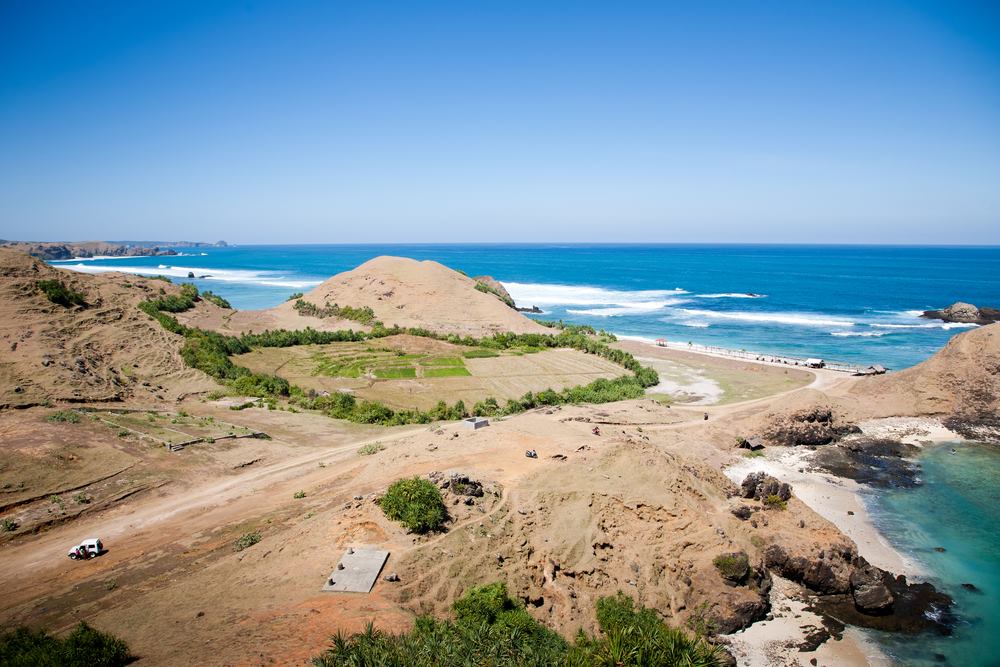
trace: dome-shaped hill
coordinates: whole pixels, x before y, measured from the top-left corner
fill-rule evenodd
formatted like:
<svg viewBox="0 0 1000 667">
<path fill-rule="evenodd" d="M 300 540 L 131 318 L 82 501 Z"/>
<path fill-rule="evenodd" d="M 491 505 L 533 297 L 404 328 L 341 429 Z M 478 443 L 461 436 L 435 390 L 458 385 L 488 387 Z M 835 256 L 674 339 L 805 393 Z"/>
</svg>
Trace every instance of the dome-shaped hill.
<svg viewBox="0 0 1000 667">
<path fill-rule="evenodd" d="M 884 376 L 866 378 L 853 387 L 852 393 L 875 403 L 893 405 L 893 414 L 987 416 L 1000 414 L 1000 324 L 992 324 L 964 332 L 954 337 L 937 353 L 925 361 L 911 368 Z"/>
<path fill-rule="evenodd" d="M 130 398 L 170 399 L 192 392 L 212 389 L 216 386 L 206 375 L 186 367 L 178 352 L 182 338 L 168 332 L 137 307 L 141 301 L 162 295 L 178 293 L 180 288 L 162 281 L 115 273 L 91 275 L 58 269 L 20 252 L 0 248 L 0 382 L 0 407 L 28 406 L 49 401 L 85 402 L 123 400 Z M 50 300 L 39 286 L 39 281 L 58 281 L 71 293 L 78 293 L 85 305 L 61 305 Z"/>
<path fill-rule="evenodd" d="M 382 256 L 368 261 L 356 268 L 330 278 L 304 296 L 304 300 L 320 308 L 334 304 L 356 308 L 370 307 L 377 318 L 387 326 L 420 327 L 442 333 L 478 336 L 490 335 L 497 332 L 534 333 L 552 332 L 516 311 L 491 292 L 478 290 L 476 281 L 437 262 L 398 257 Z M 286 303 L 274 310 L 294 311 L 294 303 Z M 303 317 L 303 325 L 315 318 Z"/>
</svg>

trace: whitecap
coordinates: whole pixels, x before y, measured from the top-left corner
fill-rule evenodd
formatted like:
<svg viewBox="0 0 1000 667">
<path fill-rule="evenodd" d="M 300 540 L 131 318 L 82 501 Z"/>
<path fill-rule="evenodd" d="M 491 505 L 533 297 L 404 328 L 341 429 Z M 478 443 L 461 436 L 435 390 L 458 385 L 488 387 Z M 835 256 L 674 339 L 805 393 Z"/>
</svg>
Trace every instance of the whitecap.
<svg viewBox="0 0 1000 667">
<path fill-rule="evenodd" d="M 302 289 L 314 287 L 322 282 L 321 280 L 310 280 L 287 276 L 275 271 L 261 271 L 160 265 L 156 267 L 140 266 L 112 266 L 88 265 L 80 263 L 74 265 L 61 265 L 59 268 L 94 274 L 99 273 L 116 272 L 150 276 L 161 275 L 173 278 L 187 278 L 192 273 L 198 276 L 205 276 L 204 280 L 234 283 L 255 284 L 259 285 Z"/>
<path fill-rule="evenodd" d="M 831 336 L 840 337 L 880 337 L 888 334 L 891 332 L 864 332 L 842 331 L 829 332 Z"/>
<path fill-rule="evenodd" d="M 936 322 L 938 323 L 905 324 L 893 323 L 872 323 L 870 326 L 878 328 L 891 329 L 942 329 L 946 330 L 964 328 L 971 328 L 980 326 L 974 323 Z"/>
<path fill-rule="evenodd" d="M 802 326 L 855 326 L 853 321 L 817 314 L 793 312 L 777 312 L 719 311 L 691 309 L 678 309 L 687 316 L 721 320 L 740 321 L 758 323 L 772 323 Z"/>
<path fill-rule="evenodd" d="M 558 284 L 503 282 L 504 286 L 518 304 L 536 305 L 603 306 L 625 306 L 630 304 L 659 301 L 671 296 L 675 296 L 688 293 L 680 288 L 669 290 L 617 290 L 591 286 L 582 286 Z"/>
<path fill-rule="evenodd" d="M 625 305 L 587 309 L 567 309 L 567 313 L 602 317 L 632 315 L 640 315 L 650 313 L 674 305 L 686 302 L 678 299 L 670 300 L 664 300 L 634 303 Z"/>
<path fill-rule="evenodd" d="M 750 299 L 765 298 L 767 295 L 762 294 L 740 293 L 713 293 L 711 294 L 701 294 L 693 295 L 699 298 L 711 299 L 732 298 Z"/>
<path fill-rule="evenodd" d="M 710 324 L 706 322 L 689 320 L 680 322 L 681 326 L 696 328 L 709 328 Z"/>
</svg>

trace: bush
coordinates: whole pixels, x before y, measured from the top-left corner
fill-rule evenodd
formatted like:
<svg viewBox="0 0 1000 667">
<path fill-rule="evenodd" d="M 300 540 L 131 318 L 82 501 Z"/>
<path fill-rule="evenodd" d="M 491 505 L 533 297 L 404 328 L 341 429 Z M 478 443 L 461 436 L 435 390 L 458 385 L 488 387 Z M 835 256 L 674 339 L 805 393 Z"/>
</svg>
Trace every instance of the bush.
<svg viewBox="0 0 1000 667">
<path fill-rule="evenodd" d="M 133 659 L 125 642 L 110 634 L 101 632 L 82 622 L 64 639 L 49 636 L 44 630 L 32 630 L 23 626 L 0 635 L 0 664 L 14 666 L 35 667 L 59 666 L 66 667 L 119 667 L 130 663 Z"/>
<path fill-rule="evenodd" d="M 294 493 L 293 498 L 295 499 L 302 499 L 306 497 L 306 493 L 301 490 Z"/>
<path fill-rule="evenodd" d="M 498 667 L 567 665 L 572 667 L 597 666 L 616 667 L 682 665 L 690 667 L 721 667 L 720 651 L 703 640 L 666 626 L 652 610 L 634 607 L 632 600 L 621 594 L 600 599 L 596 606 L 602 637 L 594 637 L 581 632 L 572 646 L 560 636 L 531 617 L 520 602 L 510 597 L 503 582 L 471 589 L 453 605 L 455 621 L 440 621 L 428 616 L 419 617 L 412 632 L 396 635 L 379 632 L 369 625 L 364 632 L 349 636 L 338 634 L 329 650 L 312 661 L 316 667 L 371 665 L 398 667 L 464 667 L 468 665 L 488 665 Z"/>
<path fill-rule="evenodd" d="M 439 529 L 448 518 L 447 510 L 439 490 L 431 481 L 417 477 L 395 481 L 388 489 L 384 496 L 379 500 L 379 504 L 388 518 L 399 521 L 411 532 L 422 533 Z"/>
<path fill-rule="evenodd" d="M 14 518 L 10 517 L 5 517 L 0 524 L 0 528 L 5 532 L 12 532 L 16 531 L 19 526 L 19 524 Z"/>
<path fill-rule="evenodd" d="M 227 300 L 220 296 L 215 294 L 211 291 L 206 291 L 200 295 L 203 299 L 225 309 L 232 309 L 231 304 Z"/>
<path fill-rule="evenodd" d="M 746 552 L 736 552 L 734 553 L 720 554 L 713 559 L 713 564 L 722 576 L 724 578 L 731 581 L 741 581 L 746 577 L 749 572 L 749 561 Z"/>
<path fill-rule="evenodd" d="M 37 281 L 36 285 L 52 303 L 66 307 L 77 306 L 87 306 L 82 294 L 68 287 L 60 280 L 51 279 Z"/>
<path fill-rule="evenodd" d="M 254 532 L 243 534 L 234 544 L 234 551 L 238 552 L 250 547 L 260 542 L 262 538 L 259 532 L 255 531 Z"/>
<path fill-rule="evenodd" d="M 787 503 L 778 494 L 770 494 L 763 499 L 762 502 L 766 509 L 772 509 L 783 510 L 787 509 Z"/>
<path fill-rule="evenodd" d="M 365 445 L 358 449 L 358 453 L 365 456 L 369 455 L 373 455 L 377 453 L 386 449 L 385 445 L 379 442 L 373 442 Z"/>
<path fill-rule="evenodd" d="M 597 615 L 601 637 L 591 637 L 581 633 L 566 660 L 567 665 L 617 666 L 622 665 L 649 667 L 664 665 L 684 665 L 690 667 L 722 667 L 721 651 L 698 637 L 693 637 L 681 630 L 668 627 L 653 610 L 636 606 L 630 598 L 619 592 L 616 596 L 600 598 L 597 603 Z"/>
<path fill-rule="evenodd" d="M 72 410 L 61 410 L 47 416 L 46 421 L 53 423 L 73 423 L 75 424 L 80 422 L 80 417 L 78 413 Z"/>
</svg>

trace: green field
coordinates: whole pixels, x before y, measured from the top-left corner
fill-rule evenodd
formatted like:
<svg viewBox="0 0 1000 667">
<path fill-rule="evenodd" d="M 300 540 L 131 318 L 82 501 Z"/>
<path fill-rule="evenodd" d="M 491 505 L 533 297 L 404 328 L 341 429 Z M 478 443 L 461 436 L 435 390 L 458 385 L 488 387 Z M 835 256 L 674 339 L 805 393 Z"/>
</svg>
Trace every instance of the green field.
<svg viewBox="0 0 1000 667">
<path fill-rule="evenodd" d="M 349 342 L 281 348 L 260 348 L 233 358 L 233 362 L 259 373 L 275 374 L 306 390 L 333 392 L 346 391 L 361 399 L 376 400 L 395 408 L 431 409 L 440 399 L 450 404 L 460 399 L 470 405 L 489 396 L 502 400 L 520 397 L 526 393 L 588 384 L 599 377 L 614 378 L 627 372 L 609 361 L 576 350 L 521 348 L 503 351 L 468 347 L 422 337 L 399 335 L 380 339 L 375 347 L 371 342 Z"/>
</svg>

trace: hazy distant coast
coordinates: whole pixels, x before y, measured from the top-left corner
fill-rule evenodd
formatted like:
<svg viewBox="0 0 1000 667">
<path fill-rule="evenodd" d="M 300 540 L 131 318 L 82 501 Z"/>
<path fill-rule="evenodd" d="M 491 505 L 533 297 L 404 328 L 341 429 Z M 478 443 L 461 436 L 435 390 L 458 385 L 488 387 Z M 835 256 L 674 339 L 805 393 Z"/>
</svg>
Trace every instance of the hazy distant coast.
<svg viewBox="0 0 1000 667">
<path fill-rule="evenodd" d="M 104 241 L 69 242 L 48 242 L 4 241 L 0 240 L 0 245 L 20 251 L 43 260 L 64 260 L 80 258 L 140 256 L 170 256 L 178 254 L 172 247 L 227 247 L 225 240 L 213 243 L 184 241 L 168 242 L 153 242 L 131 241 L 114 242 Z"/>
</svg>

